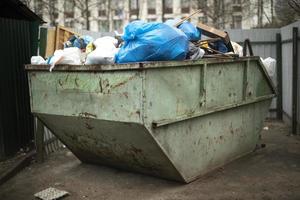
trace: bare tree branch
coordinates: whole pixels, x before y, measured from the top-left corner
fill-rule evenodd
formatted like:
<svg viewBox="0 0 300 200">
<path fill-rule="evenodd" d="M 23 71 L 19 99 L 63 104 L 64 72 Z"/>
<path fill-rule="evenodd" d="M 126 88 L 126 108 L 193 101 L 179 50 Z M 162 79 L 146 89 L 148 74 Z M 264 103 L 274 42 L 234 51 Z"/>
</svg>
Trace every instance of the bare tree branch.
<svg viewBox="0 0 300 200">
<path fill-rule="evenodd" d="M 300 0 L 289 0 L 288 3 L 291 8 L 296 12 L 298 13 L 296 14 L 300 14 Z"/>
</svg>

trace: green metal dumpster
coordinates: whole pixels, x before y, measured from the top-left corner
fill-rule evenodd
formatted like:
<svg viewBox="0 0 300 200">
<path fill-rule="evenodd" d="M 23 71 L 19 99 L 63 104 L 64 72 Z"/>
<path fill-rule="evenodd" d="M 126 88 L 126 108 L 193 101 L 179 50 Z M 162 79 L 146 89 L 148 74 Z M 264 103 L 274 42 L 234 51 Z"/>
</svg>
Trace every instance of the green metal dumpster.
<svg viewBox="0 0 300 200">
<path fill-rule="evenodd" d="M 57 65 L 51 73 L 48 65 L 27 65 L 31 98 L 31 105 L 32 113 L 37 116 L 82 162 L 101 164 L 184 182 L 189 182 L 206 173 L 254 150 L 259 138 L 260 132 L 271 101 L 275 94 L 275 90 L 270 79 L 258 57 L 246 57 L 235 59 L 203 59 L 198 61 L 160 62 L 107 65 Z"/>
</svg>

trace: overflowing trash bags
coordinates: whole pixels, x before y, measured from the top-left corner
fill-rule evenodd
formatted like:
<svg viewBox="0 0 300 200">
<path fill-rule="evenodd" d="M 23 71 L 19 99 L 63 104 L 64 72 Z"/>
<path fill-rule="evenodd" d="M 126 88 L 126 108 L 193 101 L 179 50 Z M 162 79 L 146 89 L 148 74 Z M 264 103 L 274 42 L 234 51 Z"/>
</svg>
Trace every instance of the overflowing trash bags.
<svg viewBox="0 0 300 200">
<path fill-rule="evenodd" d="M 155 61 L 178 60 L 184 60 L 186 57 L 189 48 L 188 43 L 189 45 L 188 37 L 181 31 L 175 28 L 163 23 L 155 22 L 146 23 L 142 21 L 135 21 L 128 24 L 125 28 L 124 34 L 122 38 L 124 41 L 124 45 L 120 49 L 116 56 L 116 62 L 119 63 L 137 62 L 146 61 Z"/>
<path fill-rule="evenodd" d="M 229 58 L 235 56 L 242 56 L 242 48 L 238 43 L 231 42 L 227 33 L 200 23 L 196 26 L 188 21 L 187 17 L 182 19 L 171 19 L 164 22 L 146 22 L 138 20 L 130 23 L 125 26 L 123 34 L 114 37 L 108 36 L 98 38 L 94 38 L 88 35 L 81 35 L 74 32 L 70 31 L 71 35 L 66 41 L 60 41 L 62 45 L 54 53 L 45 60 L 43 57 L 37 56 L 32 57 L 31 64 L 51 64 L 50 72 L 56 64 L 83 64 L 87 65 L 96 64 L 126 63 L 152 61 L 168 61 L 191 60 L 198 60 L 204 57 L 222 57 Z M 63 38 L 61 37 L 56 35 L 56 38 Z M 202 38 L 202 35 L 209 36 Z"/>
</svg>

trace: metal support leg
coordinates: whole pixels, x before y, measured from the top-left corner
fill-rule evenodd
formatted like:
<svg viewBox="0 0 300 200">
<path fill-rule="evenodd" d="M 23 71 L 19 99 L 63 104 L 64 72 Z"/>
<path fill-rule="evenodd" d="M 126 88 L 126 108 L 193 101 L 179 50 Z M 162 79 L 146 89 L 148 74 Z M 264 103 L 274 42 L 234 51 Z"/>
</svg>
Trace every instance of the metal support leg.
<svg viewBox="0 0 300 200">
<path fill-rule="evenodd" d="M 282 107 L 282 42 L 281 35 L 282 34 L 278 33 L 276 35 L 276 53 L 277 67 L 276 65 L 277 73 L 277 88 L 278 92 L 277 101 L 277 119 L 282 120 L 283 116 L 282 115 L 283 112 L 281 111 L 283 110 Z"/>
<path fill-rule="evenodd" d="M 37 154 L 37 161 L 39 162 L 43 162 L 45 158 L 45 153 L 44 136 L 44 126 L 42 122 L 36 117 L 35 122 L 36 123 L 35 130 L 35 142 Z"/>
<path fill-rule="evenodd" d="M 298 113 L 298 72 L 298 56 L 297 58 L 298 50 L 298 29 L 297 27 L 293 27 L 293 70 L 292 89 L 292 134 L 296 135 L 297 133 L 297 129 L 298 119 L 297 121 Z"/>
</svg>

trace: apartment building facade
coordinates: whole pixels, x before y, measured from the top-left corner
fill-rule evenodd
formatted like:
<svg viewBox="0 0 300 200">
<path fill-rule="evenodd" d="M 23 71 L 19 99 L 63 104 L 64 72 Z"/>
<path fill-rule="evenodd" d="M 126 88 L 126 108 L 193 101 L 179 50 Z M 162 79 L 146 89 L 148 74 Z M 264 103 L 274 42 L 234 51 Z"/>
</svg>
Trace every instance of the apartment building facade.
<svg viewBox="0 0 300 200">
<path fill-rule="evenodd" d="M 132 20 L 157 21 L 164 21 L 168 19 L 179 18 L 184 17 L 201 8 L 201 12 L 191 19 L 195 23 L 200 22 L 212 25 L 218 28 L 251 28 L 257 26 L 259 18 L 257 0 L 125 0 L 121 1 L 117 0 L 49 0 L 45 1 L 37 0 L 31 0 L 29 6 L 33 10 L 41 16 L 50 25 L 55 25 L 59 24 L 69 27 L 75 27 L 81 29 L 86 29 L 94 31 L 111 31 L 115 30 L 122 31 L 123 27 Z M 268 19 L 267 15 L 271 13 L 270 4 L 271 1 L 266 0 L 263 6 L 264 10 L 263 23 L 267 23 Z"/>
</svg>

